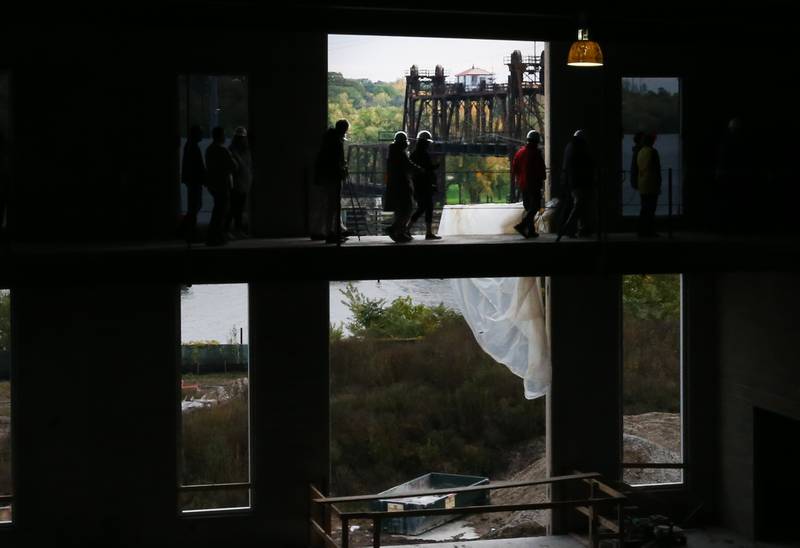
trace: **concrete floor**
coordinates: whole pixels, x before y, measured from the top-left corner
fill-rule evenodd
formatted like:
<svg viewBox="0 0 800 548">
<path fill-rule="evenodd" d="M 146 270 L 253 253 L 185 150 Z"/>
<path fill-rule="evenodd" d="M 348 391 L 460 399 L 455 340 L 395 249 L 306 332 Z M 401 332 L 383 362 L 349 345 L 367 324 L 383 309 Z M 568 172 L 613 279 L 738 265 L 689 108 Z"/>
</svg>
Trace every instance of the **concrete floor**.
<svg viewBox="0 0 800 548">
<path fill-rule="evenodd" d="M 707 529 L 686 530 L 687 542 L 688 548 L 779 548 L 800 547 L 800 541 L 789 543 L 769 543 L 752 541 L 732 531 L 720 528 L 705 528 Z"/>
<path fill-rule="evenodd" d="M 718 528 L 708 528 L 685 531 L 687 538 L 687 548 L 795 548 L 800 547 L 800 542 L 794 543 L 767 543 L 751 541 L 729 530 Z M 584 545 L 571 536 L 548 536 L 528 538 L 488 540 L 462 541 L 446 543 L 436 543 L 435 546 L 442 548 L 584 548 Z M 429 548 L 435 545 L 429 544 L 407 545 L 402 548 Z"/>
<path fill-rule="evenodd" d="M 585 546 L 572 537 L 565 535 L 558 536 L 547 536 L 527 538 L 487 540 L 461 541 L 451 543 L 444 543 L 412 545 L 405 546 L 402 548 L 430 548 L 434 546 L 441 548 L 585 548 Z"/>
</svg>

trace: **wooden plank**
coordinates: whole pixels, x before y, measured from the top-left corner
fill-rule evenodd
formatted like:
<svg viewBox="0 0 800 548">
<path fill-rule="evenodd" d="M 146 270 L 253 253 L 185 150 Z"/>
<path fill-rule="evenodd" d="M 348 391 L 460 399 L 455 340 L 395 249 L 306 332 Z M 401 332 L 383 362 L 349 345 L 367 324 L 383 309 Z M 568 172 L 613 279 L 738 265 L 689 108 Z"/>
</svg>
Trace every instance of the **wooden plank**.
<svg viewBox="0 0 800 548">
<path fill-rule="evenodd" d="M 594 479 L 601 477 L 598 473 L 587 473 L 549 478 L 540 480 L 520 481 L 499 481 L 476 486 L 414 491 L 394 494 L 379 494 L 356 496 L 328 497 L 314 499 L 313 502 L 326 504 L 369 501 L 390 498 L 394 499 L 401 498 L 481 491 L 496 489 L 501 489 L 558 483 L 577 480 Z"/>
<path fill-rule="evenodd" d="M 611 520 L 595 513 L 594 516 L 595 518 L 602 526 L 611 531 L 616 535 L 619 533 L 619 529 L 618 525 Z M 575 508 L 579 512 L 587 516 L 587 517 L 591 517 L 591 511 L 588 507 L 584 506 L 579 506 Z"/>
<path fill-rule="evenodd" d="M 312 519 L 310 521 L 312 529 L 312 532 L 316 534 L 324 543 L 328 548 L 339 548 L 330 536 L 323 530 L 321 526 Z"/>
<path fill-rule="evenodd" d="M 594 480 L 584 480 L 587 482 L 594 482 L 598 489 L 616 499 L 625 499 L 626 497 L 625 495 L 604 483 L 600 481 Z"/>
</svg>

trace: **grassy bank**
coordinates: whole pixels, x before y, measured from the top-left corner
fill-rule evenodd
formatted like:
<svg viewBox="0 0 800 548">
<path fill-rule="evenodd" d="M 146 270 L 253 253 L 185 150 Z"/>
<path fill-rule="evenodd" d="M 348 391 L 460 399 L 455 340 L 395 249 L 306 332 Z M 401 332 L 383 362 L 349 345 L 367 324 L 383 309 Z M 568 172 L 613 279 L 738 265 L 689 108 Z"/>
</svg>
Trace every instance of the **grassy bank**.
<svg viewBox="0 0 800 548">
<path fill-rule="evenodd" d="M 355 337 L 333 341 L 331 345 L 331 444 L 332 490 L 341 494 L 375 492 L 428 472 L 444 472 L 492 476 L 507 466 L 510 457 L 507 448 L 543 434 L 545 426 L 544 400 L 524 400 L 522 381 L 489 357 L 479 348 L 463 318 L 447 317 L 419 339 L 399 341 L 389 338 Z"/>
</svg>

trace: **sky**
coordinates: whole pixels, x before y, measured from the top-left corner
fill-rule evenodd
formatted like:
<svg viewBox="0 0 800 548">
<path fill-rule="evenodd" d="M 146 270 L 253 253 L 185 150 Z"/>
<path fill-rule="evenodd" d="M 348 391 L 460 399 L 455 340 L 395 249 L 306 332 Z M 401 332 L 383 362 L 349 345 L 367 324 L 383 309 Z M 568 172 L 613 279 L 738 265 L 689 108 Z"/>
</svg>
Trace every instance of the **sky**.
<svg viewBox="0 0 800 548">
<path fill-rule="evenodd" d="M 374 81 L 392 82 L 404 76 L 413 63 L 421 69 L 433 70 L 437 64 L 442 64 L 447 75 L 451 76 L 473 65 L 496 73 L 499 82 L 505 82 L 508 72 L 503 60 L 517 48 L 525 55 L 539 55 L 544 47 L 544 42 L 439 38 L 351 35 L 332 35 L 328 35 L 328 71 L 342 73 L 344 77 L 353 79 L 364 78 Z M 638 83 L 644 82 L 653 90 L 663 87 L 670 93 L 678 93 L 678 80 L 673 78 L 635 78 Z"/>
<path fill-rule="evenodd" d="M 496 73 L 500 82 L 505 81 L 508 71 L 502 60 L 518 48 L 525 55 L 539 55 L 544 47 L 542 42 L 437 38 L 382 36 L 328 35 L 328 71 L 342 73 L 347 79 L 366 78 L 371 80 L 392 82 L 404 76 L 413 63 L 420 68 L 433 70 L 438 63 L 445 68 L 445 73 L 450 76 L 469 68 L 473 65 Z"/>
</svg>

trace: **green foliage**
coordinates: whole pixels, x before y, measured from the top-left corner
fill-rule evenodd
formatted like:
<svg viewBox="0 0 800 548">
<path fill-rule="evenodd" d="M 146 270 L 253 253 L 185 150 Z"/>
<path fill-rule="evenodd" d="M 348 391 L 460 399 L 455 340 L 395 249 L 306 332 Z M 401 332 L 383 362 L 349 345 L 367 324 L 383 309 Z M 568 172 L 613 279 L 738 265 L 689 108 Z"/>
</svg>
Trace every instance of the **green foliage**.
<svg viewBox="0 0 800 548">
<path fill-rule="evenodd" d="M 402 78 L 393 83 L 375 82 L 365 79 L 346 79 L 340 73 L 328 72 L 328 125 L 333 125 L 337 119 L 345 118 L 350 121 L 349 139 L 354 143 L 377 143 L 381 132 L 393 132 L 402 128 L 404 89 L 405 84 Z"/>
<path fill-rule="evenodd" d="M 195 410 L 182 415 L 182 475 L 181 480 L 184 485 L 244 482 L 249 480 L 248 425 L 248 401 L 246 392 L 242 392 L 229 400 L 211 408 Z M 221 491 L 215 492 L 195 493 L 185 496 L 182 502 L 184 508 L 201 508 L 235 506 L 240 506 L 242 497 L 241 493 Z"/>
<path fill-rule="evenodd" d="M 495 362 L 477 345 L 469 328 L 459 314 L 442 306 L 414 305 L 408 297 L 396 299 L 388 306 L 384 299 L 369 299 L 350 284 L 341 292 L 355 319 L 348 326 L 355 337 L 331 339 L 331 397 L 333 489 L 338 493 L 359 493 L 374 492 L 424 473 L 435 471 L 495 476 L 507 465 L 510 447 L 544 434 L 544 400 L 529 401 L 524 399 L 520 379 Z"/>
<path fill-rule="evenodd" d="M 545 422 L 544 399 L 525 401 L 520 379 L 495 362 L 479 348 L 463 318 L 451 313 L 422 337 L 411 341 L 352 337 L 333 342 L 331 346 L 331 434 L 332 488 L 336 493 L 345 494 L 376 492 L 425 473 L 434 471 L 495 476 L 507 466 L 511 447 L 544 434 Z"/>
<path fill-rule="evenodd" d="M 10 292 L 7 290 L 0 290 L 0 351 L 8 351 L 10 346 Z"/>
<path fill-rule="evenodd" d="M 625 414 L 636 414 L 655 411 L 675 413 L 680 411 L 680 327 L 681 288 L 680 275 L 632 275 L 623 277 L 623 408 Z"/>
<path fill-rule="evenodd" d="M 640 131 L 675 134 L 680 132 L 680 98 L 678 93 L 672 94 L 661 88 L 656 91 L 648 90 L 645 86 L 637 87 L 629 80 L 623 78 L 622 95 L 622 121 L 624 133 L 634 133 Z"/>
<path fill-rule="evenodd" d="M 207 340 L 195 340 L 189 341 L 182 343 L 182 346 L 196 347 L 211 346 L 217 346 L 221 344 L 218 340 L 214 339 L 209 339 Z"/>
<path fill-rule="evenodd" d="M 647 319 L 669 321 L 679 320 L 681 307 L 681 284 L 680 275 L 658 275 L 647 274 L 643 275 L 631 275 L 623 277 L 623 314 L 641 320 Z"/>
<path fill-rule="evenodd" d="M 421 337 L 437 329 L 443 322 L 457 318 L 459 314 L 441 305 L 431 307 L 413 303 L 410 297 L 398 297 L 387 307 L 384 299 L 370 299 L 363 294 L 350 282 L 345 289 L 339 291 L 346 298 L 342 302 L 349 308 L 354 318 L 347 326 L 351 333 L 357 337 L 402 339 Z"/>
<path fill-rule="evenodd" d="M 332 343 L 340 341 L 344 336 L 344 328 L 343 323 L 337 323 L 339 324 L 331 323 L 329 325 L 329 341 Z"/>
<path fill-rule="evenodd" d="M 448 169 L 451 173 L 448 177 L 447 203 L 452 203 L 507 202 L 510 188 L 510 169 L 508 157 L 485 157 L 466 155 L 448 157 Z M 459 202 L 459 185 L 462 189 Z"/>
</svg>

